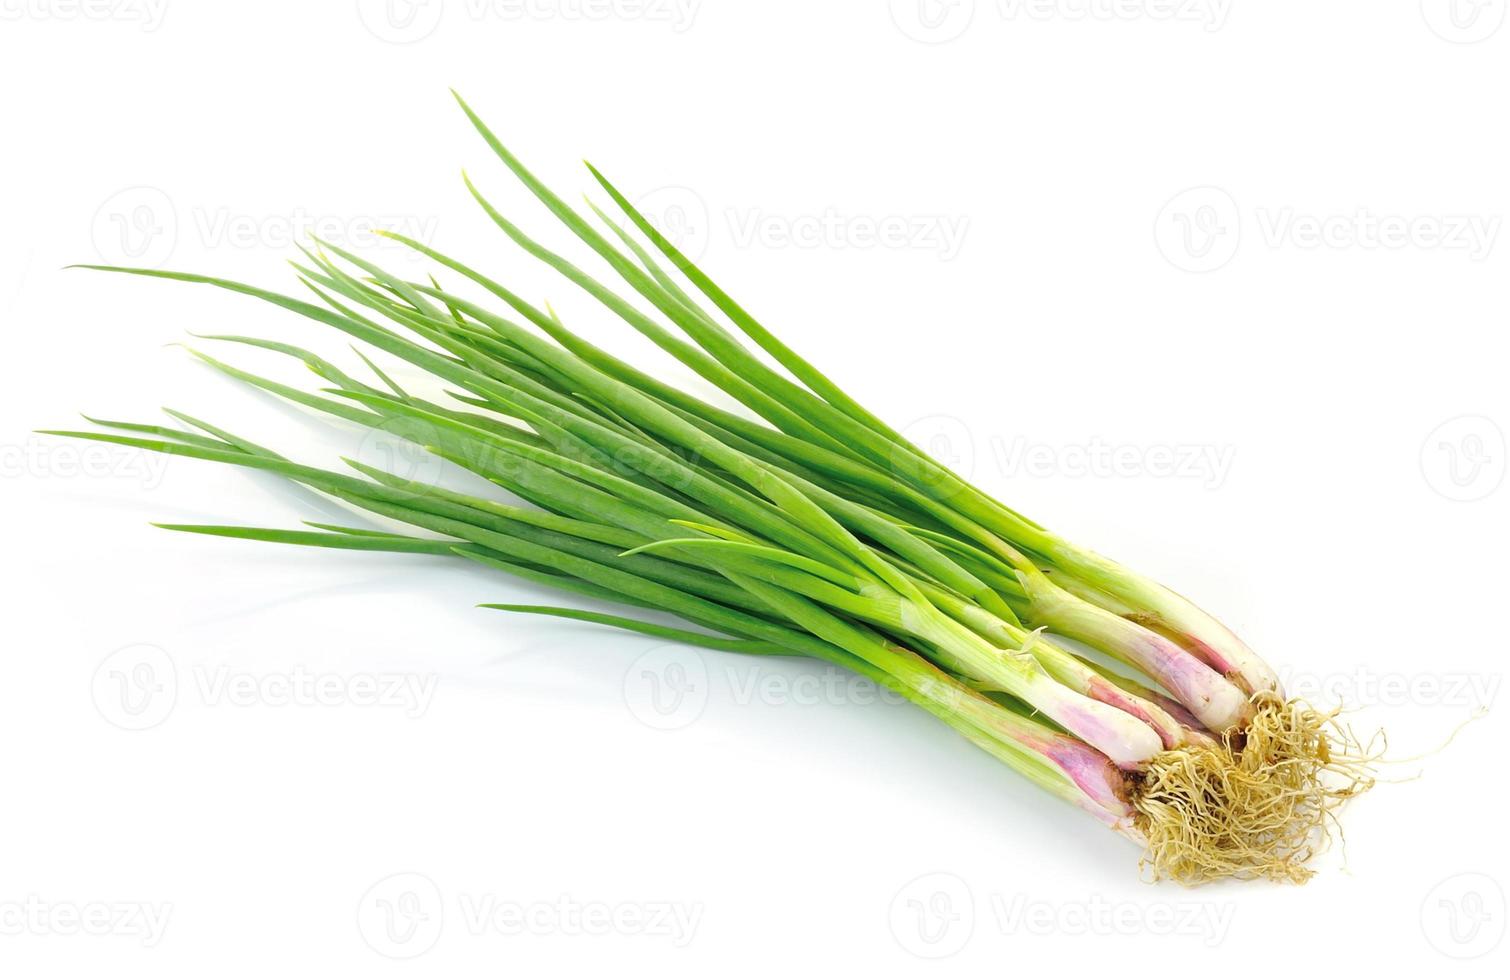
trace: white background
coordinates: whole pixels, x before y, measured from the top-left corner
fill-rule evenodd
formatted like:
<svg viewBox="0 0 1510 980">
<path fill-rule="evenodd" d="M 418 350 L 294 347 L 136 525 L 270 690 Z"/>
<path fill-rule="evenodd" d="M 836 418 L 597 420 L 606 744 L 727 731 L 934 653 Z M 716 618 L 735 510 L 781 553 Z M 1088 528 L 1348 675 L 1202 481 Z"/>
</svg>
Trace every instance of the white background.
<svg viewBox="0 0 1510 980">
<path fill-rule="evenodd" d="M 1431 751 L 1499 693 L 1505 664 L 1507 350 L 1510 40 L 1504 2 L 1162 3 L 826 2 L 587 3 L 370 3 L 0 0 L 0 161 L 5 651 L 0 701 L 7 783 L 0 818 L 0 971 L 9 976 L 519 975 L 1001 975 L 1004 971 L 1208 975 L 1290 968 L 1504 975 L 1504 712 L 1492 712 L 1346 812 L 1347 852 L 1333 848 L 1308 886 L 1231 885 L 1194 890 L 1139 883 L 1136 849 L 1029 786 L 928 718 L 855 687 L 801 687 L 819 668 L 699 654 L 585 626 L 512 618 L 474 603 L 556 597 L 441 559 L 348 555 L 167 535 L 148 520 L 278 524 L 338 513 L 271 480 L 201 463 L 89 450 L 28 434 L 91 414 L 142 420 L 175 406 L 314 462 L 383 448 L 219 378 L 170 345 L 194 330 L 294 339 L 359 368 L 337 335 L 251 300 L 188 286 L 60 270 L 67 262 L 122 261 L 224 274 L 292 291 L 290 234 L 317 217 L 329 239 L 360 244 L 371 224 L 409 229 L 558 308 L 572 325 L 702 391 L 693 378 L 515 250 L 469 202 L 457 173 L 465 165 L 502 208 L 556 246 L 568 239 L 491 158 L 446 94 L 452 84 L 560 191 L 587 190 L 584 155 L 687 239 L 731 291 L 870 406 L 1021 510 L 1188 593 L 1229 622 L 1301 689 L 1340 692 L 1401 758 Z M 645 685 L 656 677 L 694 687 L 669 714 Z M 250 352 L 237 359 L 307 384 L 312 376 Z M 403 271 L 422 267 L 384 244 L 368 254 Z M 371 704 L 364 684 L 411 685 Z M 323 694 L 290 696 L 284 686 L 313 677 Z"/>
</svg>

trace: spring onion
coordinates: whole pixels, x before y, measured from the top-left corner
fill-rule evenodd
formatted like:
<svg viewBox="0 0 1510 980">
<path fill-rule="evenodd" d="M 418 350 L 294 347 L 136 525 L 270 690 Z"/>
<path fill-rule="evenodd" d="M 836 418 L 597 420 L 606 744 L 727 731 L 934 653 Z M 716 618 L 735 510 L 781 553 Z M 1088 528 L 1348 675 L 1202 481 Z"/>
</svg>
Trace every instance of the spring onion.
<svg viewBox="0 0 1510 980">
<path fill-rule="evenodd" d="M 98 429 L 50 433 L 270 472 L 408 530 L 377 531 L 324 523 L 296 529 L 209 525 L 161 525 L 175 531 L 313 547 L 450 556 L 596 602 L 674 614 L 686 628 L 572 607 L 490 604 L 497 611 L 568 618 L 745 655 L 813 657 L 857 672 L 900 693 L 1027 778 L 1142 845 L 1152 873 L 1192 883 L 1227 876 L 1302 881 L 1338 804 L 1371 786 L 1369 756 L 1333 716 L 1284 697 L 1276 673 L 1228 629 L 1180 595 L 1031 521 L 928 457 L 775 336 L 679 250 L 595 167 L 589 173 L 622 220 L 593 202 L 584 215 L 542 184 L 458 95 L 459 105 L 501 163 L 618 278 L 611 286 L 529 236 L 466 177 L 467 190 L 504 235 L 745 409 L 720 408 L 639 369 L 574 333 L 550 307 L 536 307 L 496 280 L 423 242 L 388 234 L 466 285 L 472 299 L 437 278 L 410 282 L 353 253 L 315 238 L 294 266 L 308 299 L 195 273 L 98 266 L 92 268 L 216 287 L 248 295 L 338 331 L 429 376 L 437 391 L 428 396 L 401 388 L 360 348 L 371 384 L 301 347 L 238 335 L 205 340 L 267 350 L 302 363 L 325 383 L 313 393 L 266 378 L 194 349 L 195 356 L 226 375 L 318 412 L 394 434 L 485 479 L 502 493 L 468 494 L 346 459 L 344 469 L 306 465 L 179 411 L 172 426 L 91 419 Z"/>
</svg>

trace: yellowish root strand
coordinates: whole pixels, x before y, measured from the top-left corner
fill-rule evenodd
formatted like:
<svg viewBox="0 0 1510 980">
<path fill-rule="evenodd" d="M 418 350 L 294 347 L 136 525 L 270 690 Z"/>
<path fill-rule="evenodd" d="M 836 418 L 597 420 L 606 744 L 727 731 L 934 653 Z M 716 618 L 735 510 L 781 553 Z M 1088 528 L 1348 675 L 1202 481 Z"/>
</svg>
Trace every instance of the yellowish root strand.
<svg viewBox="0 0 1510 980">
<path fill-rule="evenodd" d="M 1374 785 L 1374 765 L 1380 754 L 1361 744 L 1350 729 L 1336 721 L 1341 708 L 1323 713 L 1302 702 L 1263 693 L 1254 696 L 1254 716 L 1245 728 L 1224 733 L 1218 745 L 1192 744 L 1163 752 L 1155 758 L 1132 794 L 1140 830 L 1148 842 L 1143 867 L 1158 877 L 1193 884 L 1224 878 L 1265 879 L 1303 883 L 1314 873 L 1306 863 L 1329 844 L 1337 808 Z"/>
</svg>

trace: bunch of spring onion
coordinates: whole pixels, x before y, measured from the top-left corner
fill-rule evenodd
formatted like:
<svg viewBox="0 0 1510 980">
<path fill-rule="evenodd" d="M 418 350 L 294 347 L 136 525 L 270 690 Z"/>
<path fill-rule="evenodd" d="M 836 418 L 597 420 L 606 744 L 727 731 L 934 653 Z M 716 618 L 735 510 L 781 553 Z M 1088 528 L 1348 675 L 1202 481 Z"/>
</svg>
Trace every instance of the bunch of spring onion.
<svg viewBox="0 0 1510 980">
<path fill-rule="evenodd" d="M 297 346 L 235 335 L 210 339 L 268 349 L 304 362 L 326 385 L 308 393 L 194 352 L 223 373 L 316 411 L 394 434 L 485 479 L 505 493 L 474 496 L 351 461 L 341 470 L 306 465 L 184 413 L 170 412 L 184 427 L 92 420 L 106 431 L 53 433 L 269 471 L 406 529 L 404 533 L 314 523 L 297 530 L 231 526 L 163 525 L 179 531 L 342 549 L 454 556 L 583 598 L 676 615 L 687 628 L 671 628 L 633 616 L 535 605 L 496 608 L 569 617 L 724 651 L 812 657 L 851 669 L 896 690 L 1038 785 L 1142 844 L 1153 873 L 1191 882 L 1226 876 L 1300 880 L 1337 804 L 1368 786 L 1367 767 L 1330 716 L 1284 699 L 1275 672 L 1229 630 L 1183 597 L 1032 522 L 931 460 L 767 330 L 672 244 L 594 167 L 591 174 L 623 219 L 579 212 L 538 181 L 458 96 L 466 115 L 508 170 L 620 280 L 609 286 L 530 237 L 466 180 L 473 197 L 506 236 L 749 411 L 712 405 L 622 361 L 481 271 L 400 234 L 389 236 L 432 260 L 480 302 L 430 280 L 409 282 L 346 250 L 318 241 L 296 265 L 307 299 L 222 279 L 140 268 L 114 271 L 217 286 L 283 307 L 428 373 L 440 392 L 428 398 L 399 386 L 363 353 L 372 384 Z M 751 341 L 785 371 L 754 354 Z"/>
</svg>

